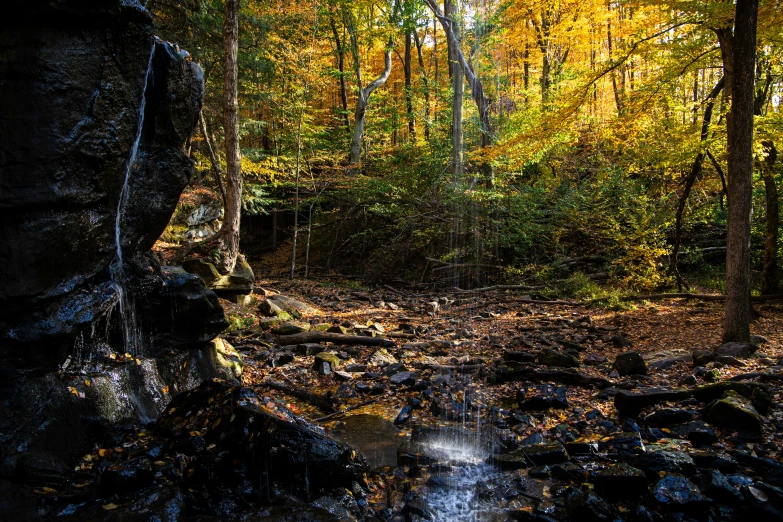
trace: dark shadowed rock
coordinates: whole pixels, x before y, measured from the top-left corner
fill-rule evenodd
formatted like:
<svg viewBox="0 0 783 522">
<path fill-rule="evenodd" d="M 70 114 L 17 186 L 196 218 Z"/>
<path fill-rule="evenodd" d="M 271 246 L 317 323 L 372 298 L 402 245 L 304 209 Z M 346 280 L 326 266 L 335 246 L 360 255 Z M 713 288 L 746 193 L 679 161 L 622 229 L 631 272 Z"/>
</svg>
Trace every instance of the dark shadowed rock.
<svg viewBox="0 0 783 522">
<path fill-rule="evenodd" d="M 268 473 L 270 482 L 278 481 L 299 494 L 304 494 L 308 487 L 350 487 L 353 481 L 362 482 L 362 474 L 367 470 L 365 461 L 347 446 L 330 439 L 318 428 L 270 399 L 263 399 L 251 390 L 215 381 L 207 381 L 199 387 L 176 397 L 161 415 L 157 423 L 157 429 L 166 434 L 175 437 L 198 430 L 208 445 L 215 444 L 213 454 L 223 451 L 249 468 L 247 474 L 257 490 L 263 492 L 269 485 L 258 477 Z"/>
<path fill-rule="evenodd" d="M 652 492 L 655 499 L 661 508 L 666 511 L 673 511 L 682 510 L 690 512 L 696 512 L 701 510 L 708 506 L 710 502 L 708 498 L 704 496 L 696 485 L 682 475 L 674 474 L 670 474 L 660 479 L 654 487 Z"/>
<path fill-rule="evenodd" d="M 690 421 L 694 417 L 692 413 L 682 409 L 676 408 L 666 408 L 656 411 L 648 415 L 644 419 L 645 424 L 652 427 L 665 428 Z"/>
<path fill-rule="evenodd" d="M 697 470 L 693 459 L 686 453 L 675 451 L 658 450 L 636 456 L 631 462 L 633 466 L 642 470 L 652 477 L 658 476 L 659 472 L 676 473 L 689 477 L 696 474 Z"/>
<path fill-rule="evenodd" d="M 556 442 L 523 446 L 516 450 L 509 453 L 493 456 L 488 461 L 502 470 L 513 470 L 560 463 L 565 462 L 568 456 L 562 444 Z"/>
<path fill-rule="evenodd" d="M 746 343 L 731 342 L 718 346 L 714 351 L 715 355 L 718 356 L 746 357 L 754 353 L 758 350 L 758 346 L 752 343 Z"/>
<path fill-rule="evenodd" d="M 563 367 L 570 368 L 579 366 L 579 359 L 575 356 L 567 353 L 554 350 L 550 348 L 544 348 L 538 354 L 537 359 L 540 364 L 547 366 Z"/>
<path fill-rule="evenodd" d="M 647 479 L 643 471 L 623 463 L 619 463 L 602 467 L 593 472 L 590 479 L 595 485 L 597 493 L 602 497 L 608 500 L 626 500 L 640 497 L 648 492 L 648 486 Z"/>
<path fill-rule="evenodd" d="M 646 375 L 647 373 L 647 366 L 643 357 L 637 352 L 627 352 L 617 356 L 614 362 L 613 366 L 620 376 L 624 376 L 637 374 Z"/>
<path fill-rule="evenodd" d="M 565 409 L 569 407 L 569 404 L 566 393 L 566 388 L 561 386 L 560 387 L 550 384 L 544 384 L 524 388 L 517 391 L 517 402 L 521 411 L 540 411 L 550 409 Z"/>
</svg>

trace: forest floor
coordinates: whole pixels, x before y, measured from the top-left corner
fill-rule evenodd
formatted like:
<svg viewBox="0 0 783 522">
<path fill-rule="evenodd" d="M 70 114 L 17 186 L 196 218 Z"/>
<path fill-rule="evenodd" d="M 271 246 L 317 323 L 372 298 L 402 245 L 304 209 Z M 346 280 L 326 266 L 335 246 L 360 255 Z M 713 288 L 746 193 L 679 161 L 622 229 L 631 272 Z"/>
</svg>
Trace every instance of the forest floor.
<svg viewBox="0 0 783 522">
<path fill-rule="evenodd" d="M 759 316 L 752 325 L 752 333 L 765 339 L 754 356 L 693 363 L 693 353 L 703 356 L 721 344 L 723 303 L 676 299 L 639 303 L 624 312 L 578 304 L 572 305 L 524 302 L 523 292 L 493 291 L 478 293 L 455 291 L 428 292 L 385 286 L 369 289 L 354 282 L 263 280 L 257 282 L 269 295 L 280 294 L 308 303 L 314 308 L 293 323 L 315 325 L 342 325 L 349 334 L 382 337 L 394 343 L 386 350 L 393 358 L 375 365 L 378 347 L 323 345 L 340 359 L 339 366 L 327 375 L 317 371 L 315 357 L 275 343 L 271 327 L 250 326 L 224 335 L 245 356 L 244 384 L 266 394 L 268 378 L 334 401 L 335 410 L 355 408 L 349 414 L 369 413 L 394 421 L 405 406 L 412 406 L 412 418 L 404 414 L 397 422 L 404 431 L 412 425 L 440 423 L 445 419 L 463 419 L 460 401 L 496 412 L 514 408 L 518 389 L 526 385 L 518 379 L 504 379 L 497 369 L 512 360 L 529 364 L 534 381 L 547 382 L 546 369 L 559 367 L 541 359 L 541 352 L 564 354 L 579 374 L 603 383 L 602 387 L 565 385 L 570 409 L 552 410 L 538 416 L 534 424 L 514 427 L 520 441 L 538 433 L 545 438 L 556 435 L 557 430 L 586 421 L 588 426 L 570 437 L 596 439 L 606 432 L 606 423 L 623 424 L 612 402 L 615 390 L 654 387 L 695 386 L 757 373 L 778 373 L 783 359 L 783 305 L 765 304 L 756 307 Z M 783 411 L 776 405 L 767 417 L 762 447 L 750 441 L 748 450 L 777 460 L 783 437 Z M 616 356 L 629 351 L 639 352 L 649 367 L 646 375 L 619 375 L 613 366 Z M 269 321 L 255 307 L 243 308 L 223 301 L 228 314 L 243 317 L 246 325 Z M 286 396 L 292 408 L 311 420 L 322 418 L 333 411 L 319 410 L 300 397 Z M 717 429 L 722 445 L 744 447 L 743 436 Z M 463 376 L 458 386 L 448 386 L 443 398 L 431 389 L 449 380 L 451 375 Z M 343 416 L 338 414 L 322 423 L 328 428 L 338 425 Z M 779 405 L 783 397 L 776 387 L 772 402 Z M 534 373 L 544 369 L 539 380 Z"/>
</svg>

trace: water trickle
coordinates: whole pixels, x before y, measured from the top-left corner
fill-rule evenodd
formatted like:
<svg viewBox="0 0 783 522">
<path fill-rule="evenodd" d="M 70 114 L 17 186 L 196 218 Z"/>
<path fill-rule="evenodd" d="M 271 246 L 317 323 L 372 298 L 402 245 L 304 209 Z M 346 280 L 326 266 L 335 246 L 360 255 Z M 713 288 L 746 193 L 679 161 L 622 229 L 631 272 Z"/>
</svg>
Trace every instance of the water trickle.
<svg viewBox="0 0 783 522">
<path fill-rule="evenodd" d="M 127 203 L 131 173 L 136 160 L 141 139 L 146 105 L 146 93 L 148 82 L 152 73 L 155 45 L 153 44 L 146 69 L 139 108 L 137 131 L 126 166 L 124 179 L 118 203 L 115 221 L 115 241 L 116 255 L 111 267 L 112 284 L 117 292 L 125 351 L 135 356 L 142 356 L 139 340 L 139 332 L 135 305 L 133 297 L 125 285 L 125 278 L 121 231 L 121 224 L 124 208 Z"/>
</svg>

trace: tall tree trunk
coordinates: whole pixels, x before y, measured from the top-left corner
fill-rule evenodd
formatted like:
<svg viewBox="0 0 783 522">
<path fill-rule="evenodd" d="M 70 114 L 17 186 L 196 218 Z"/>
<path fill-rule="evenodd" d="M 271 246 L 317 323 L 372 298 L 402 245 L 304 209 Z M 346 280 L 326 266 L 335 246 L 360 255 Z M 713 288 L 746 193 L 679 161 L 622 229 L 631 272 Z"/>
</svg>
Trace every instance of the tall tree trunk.
<svg viewBox="0 0 783 522">
<path fill-rule="evenodd" d="M 458 62 L 471 90 L 471 94 L 478 110 L 482 133 L 481 146 L 484 147 L 491 145 L 491 124 L 489 116 L 489 101 L 484 92 L 483 86 L 481 82 L 466 59 L 459 45 L 456 37 L 452 29 L 452 21 L 442 14 L 435 0 L 425 0 L 441 23 L 442 26 L 452 48 L 456 50 L 456 57 Z M 485 176 L 485 181 L 488 186 L 492 186 L 493 182 L 491 165 L 486 161 L 482 166 L 482 170 Z"/>
<path fill-rule="evenodd" d="M 357 33 L 354 24 L 350 21 L 345 24 L 351 40 L 351 49 L 357 81 L 358 93 L 355 111 L 354 126 L 349 157 L 349 174 L 354 175 L 359 173 L 359 166 L 361 159 L 361 149 L 365 126 L 366 111 L 370 96 L 377 88 L 385 84 L 390 74 L 392 65 L 391 55 L 393 48 L 393 40 L 389 39 L 384 55 L 384 69 L 378 78 L 365 87 L 363 85 Z"/>
<path fill-rule="evenodd" d="M 404 64 L 403 65 L 404 71 L 406 111 L 409 135 L 413 139 L 416 133 L 413 106 L 412 77 L 411 67 L 412 57 L 412 38 L 411 31 L 415 31 L 415 28 L 406 32 L 405 37 Z"/>
<path fill-rule="evenodd" d="M 347 92 L 345 82 L 345 73 L 344 66 L 345 50 L 339 34 L 333 17 L 330 15 L 330 26 L 332 30 L 335 41 L 338 63 L 339 78 L 338 81 L 339 95 L 342 108 L 342 117 L 346 131 L 346 135 L 350 135 L 351 130 L 348 112 Z"/>
<path fill-rule="evenodd" d="M 430 135 L 430 130 L 431 124 L 430 120 L 431 116 L 431 96 L 429 86 L 429 80 L 425 67 L 422 49 L 423 45 L 421 40 L 418 35 L 418 33 L 415 29 L 413 33 L 415 44 L 417 49 L 418 63 L 421 71 L 422 81 L 424 89 L 425 102 L 424 125 L 425 126 L 424 131 L 425 139 L 429 141 Z M 425 38 L 426 36 L 426 28 L 425 30 Z"/>
<path fill-rule="evenodd" d="M 686 182 L 676 210 L 675 229 L 675 234 L 670 263 L 670 272 L 675 276 L 677 284 L 679 290 L 682 290 L 683 282 L 677 266 L 678 260 L 678 255 L 681 242 L 681 235 L 683 216 L 687 200 L 694 183 L 701 172 L 704 159 L 706 155 L 706 151 L 702 151 L 697 154 Z M 701 131 L 700 140 L 703 144 L 709 136 L 709 130 L 715 99 L 724 87 L 724 78 L 722 77 L 709 94 L 706 101 Z"/>
<path fill-rule="evenodd" d="M 778 245 L 778 238 L 780 222 L 779 207 L 779 196 L 772 169 L 777 157 L 777 151 L 773 142 L 765 140 L 762 144 L 767 155 L 763 165 L 766 201 L 766 232 L 764 256 L 764 262 L 761 289 L 761 295 L 771 295 L 779 292 Z"/>
<path fill-rule="evenodd" d="M 747 342 L 750 337 L 751 308 L 750 303 L 751 278 L 750 261 L 750 233 L 753 159 L 752 151 L 756 34 L 758 0 L 737 0 L 733 41 L 733 73 L 730 111 L 727 116 L 728 182 L 728 222 L 726 272 L 726 301 L 723 338 L 724 342 Z"/>
<path fill-rule="evenodd" d="M 464 74 L 458 61 L 457 54 L 461 51 L 459 47 L 461 39 L 457 8 L 453 0 L 444 0 L 444 7 L 445 15 L 450 21 L 450 28 L 453 38 L 447 34 L 447 45 L 449 65 L 449 74 L 451 79 L 453 96 L 452 101 L 452 129 L 453 170 L 455 183 L 462 181 L 464 174 L 464 164 L 462 151 L 463 133 Z"/>
<path fill-rule="evenodd" d="M 221 229 L 221 244 L 219 248 L 220 258 L 215 267 L 223 274 L 228 274 L 234 269 L 239 249 L 239 235 L 240 227 L 242 182 L 240 161 L 241 157 L 239 142 L 239 120 L 237 82 L 238 22 L 240 0 L 225 0 L 224 21 L 224 57 L 223 64 L 224 86 L 223 100 L 225 141 L 225 153 L 227 166 L 226 189 L 226 201 L 224 219 Z"/>
</svg>

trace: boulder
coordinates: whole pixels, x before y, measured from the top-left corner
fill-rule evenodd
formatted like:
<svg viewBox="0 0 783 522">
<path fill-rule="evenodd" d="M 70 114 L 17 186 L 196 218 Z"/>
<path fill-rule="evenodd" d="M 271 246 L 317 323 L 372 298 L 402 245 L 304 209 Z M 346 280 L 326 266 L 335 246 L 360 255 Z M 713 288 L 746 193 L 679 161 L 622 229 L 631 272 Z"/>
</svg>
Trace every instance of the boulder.
<svg viewBox="0 0 783 522">
<path fill-rule="evenodd" d="M 554 350 L 550 348 L 544 348 L 538 354 L 537 359 L 539 363 L 546 366 L 567 367 L 567 368 L 580 366 L 579 359 L 575 356 L 567 353 Z"/>
<path fill-rule="evenodd" d="M 647 366 L 644 359 L 640 353 L 632 351 L 623 353 L 617 356 L 614 362 L 613 366 L 620 376 L 625 376 L 637 374 L 646 375 L 647 373 Z"/>
<path fill-rule="evenodd" d="M 259 310 L 264 314 L 269 317 L 278 317 L 280 314 L 285 313 L 283 309 L 270 299 L 266 299 L 259 304 Z"/>
<path fill-rule="evenodd" d="M 331 352 L 320 352 L 315 355 L 313 367 L 315 369 L 321 373 L 326 375 L 340 368 L 341 362 L 338 356 Z M 324 371 L 324 364 L 328 364 L 328 371 Z"/>
<path fill-rule="evenodd" d="M 271 330 L 274 335 L 291 335 L 306 332 L 310 330 L 311 326 L 307 323 L 290 321 L 287 321 L 280 324 Z"/>
<path fill-rule="evenodd" d="M 631 462 L 633 466 L 646 472 L 651 477 L 655 477 L 659 476 L 660 472 L 675 473 L 689 477 L 694 476 L 697 472 L 696 466 L 692 458 L 688 454 L 678 451 L 658 450 L 635 456 Z"/>
<path fill-rule="evenodd" d="M 643 471 L 629 465 L 623 463 L 619 463 L 597 468 L 591 475 L 590 480 L 595 486 L 596 492 L 602 497 L 612 501 L 638 498 L 644 495 L 648 492 L 648 486 L 647 479 Z"/>
<path fill-rule="evenodd" d="M 724 393 L 724 397 L 716 402 L 710 409 L 707 418 L 707 422 L 716 426 L 727 428 L 761 433 L 763 425 L 762 419 L 750 400 L 736 392 L 729 390 Z"/>
<path fill-rule="evenodd" d="M 566 388 L 562 386 L 558 387 L 551 384 L 544 384 L 520 389 L 517 393 L 517 402 L 520 410 L 525 411 L 543 411 L 551 408 L 556 409 L 565 409 L 569 407 L 569 403 L 567 397 Z"/>
<path fill-rule="evenodd" d="M 655 499 L 663 511 L 687 511 L 696 513 L 701 511 L 710 504 L 710 500 L 702 494 L 698 487 L 685 477 L 677 474 L 669 474 L 658 481 L 654 487 L 652 492 Z"/>
<path fill-rule="evenodd" d="M 267 300 L 282 310 L 295 315 L 312 315 L 318 313 L 318 309 L 304 302 L 283 295 L 277 294 L 267 298 Z"/>
<path fill-rule="evenodd" d="M 226 275 L 220 274 L 214 264 L 208 260 L 203 258 L 190 259 L 183 261 L 182 266 L 185 270 L 201 277 L 210 289 L 223 293 L 246 294 L 252 293 L 254 285 L 255 279 L 252 269 L 246 260 L 244 256 L 240 254 L 237 258 L 235 266 L 231 273 Z"/>
<path fill-rule="evenodd" d="M 502 470 L 511 470 L 522 469 L 537 466 L 556 464 L 564 462 L 569 458 L 562 444 L 555 442 L 522 446 L 518 449 L 512 452 L 493 456 L 488 459 L 489 462 Z"/>
<path fill-rule="evenodd" d="M 714 352 L 716 356 L 746 357 L 754 353 L 758 350 L 758 346 L 752 343 L 747 343 L 729 342 L 715 348 Z"/>
<path fill-rule="evenodd" d="M 689 351 L 682 349 L 672 349 L 670 350 L 666 350 L 647 355 L 645 358 L 648 369 L 653 370 L 661 370 L 670 368 L 676 364 L 693 362 L 693 355 Z"/>
<path fill-rule="evenodd" d="M 221 338 L 216 338 L 210 342 L 210 356 L 213 360 L 213 364 L 222 379 L 238 384 L 243 370 L 243 364 L 241 356 L 229 342 Z"/>
<path fill-rule="evenodd" d="M 286 491 L 305 497 L 312 488 L 351 487 L 354 481 L 363 483 L 363 475 L 367 470 L 366 460 L 350 448 L 326 436 L 321 429 L 298 416 L 273 399 L 260 397 L 252 390 L 216 381 L 207 381 L 195 389 L 178 395 L 161 415 L 156 424 L 156 429 L 168 436 L 178 437 L 197 430 L 212 450 L 205 458 L 208 463 L 209 455 L 226 454 L 226 462 L 240 462 L 244 473 L 256 492 L 264 497 L 273 492 L 276 483 Z"/>
</svg>

